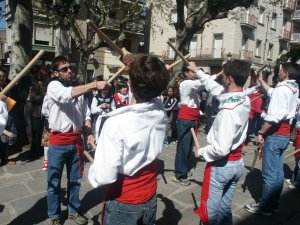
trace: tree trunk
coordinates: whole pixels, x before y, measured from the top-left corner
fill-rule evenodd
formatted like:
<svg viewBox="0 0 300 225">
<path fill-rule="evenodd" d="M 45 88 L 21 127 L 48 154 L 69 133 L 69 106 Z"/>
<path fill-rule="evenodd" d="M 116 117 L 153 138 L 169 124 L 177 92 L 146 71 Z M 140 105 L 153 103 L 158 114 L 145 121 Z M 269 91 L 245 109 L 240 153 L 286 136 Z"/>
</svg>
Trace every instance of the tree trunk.
<svg viewBox="0 0 300 225">
<path fill-rule="evenodd" d="M 11 11 L 11 17 L 12 21 L 11 28 L 11 65 L 10 69 L 9 78 L 11 79 L 27 65 L 31 58 L 32 54 L 32 37 L 33 23 L 32 0 L 10 0 L 9 3 Z"/>
<path fill-rule="evenodd" d="M 85 52 L 81 52 L 80 55 L 80 57 L 78 65 L 78 72 L 77 79 L 78 77 L 79 84 L 83 84 L 87 83 L 87 66 L 88 62 L 89 54 L 88 54 Z"/>
<path fill-rule="evenodd" d="M 32 0 L 9 0 L 9 4 L 11 12 L 11 57 L 11 62 L 10 67 L 9 78 L 12 79 L 27 65 L 30 60 L 32 56 L 32 37 L 33 23 Z M 23 145 L 28 144 L 28 139 L 26 133 L 26 126 L 24 114 L 24 107 L 28 94 L 30 86 L 30 78 L 28 74 L 24 78 L 19 81 L 18 85 L 14 87 L 9 94 L 11 96 L 16 100 L 16 104 L 10 114 L 13 118 L 17 131 L 17 136 L 14 147 L 16 151 L 16 149 L 20 149 Z"/>
<path fill-rule="evenodd" d="M 68 57 L 69 55 L 69 48 L 70 38 L 70 34 L 69 30 L 70 30 L 69 26 L 65 26 L 61 25 L 56 31 L 55 38 L 55 56 L 59 56 L 59 55 Z"/>
</svg>

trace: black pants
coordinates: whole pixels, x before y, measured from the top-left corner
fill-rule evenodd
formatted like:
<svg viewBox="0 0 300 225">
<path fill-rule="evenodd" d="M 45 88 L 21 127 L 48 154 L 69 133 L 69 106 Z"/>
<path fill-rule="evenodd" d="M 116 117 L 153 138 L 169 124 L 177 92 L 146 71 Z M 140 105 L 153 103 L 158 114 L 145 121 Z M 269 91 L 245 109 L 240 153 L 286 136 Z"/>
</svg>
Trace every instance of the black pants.
<svg viewBox="0 0 300 225">
<path fill-rule="evenodd" d="M 42 121 L 40 117 L 32 117 L 31 119 L 32 137 L 31 147 L 30 152 L 30 156 L 33 157 L 37 157 L 41 156 L 43 152 L 42 151 L 43 149 L 41 145 L 41 141 L 43 125 Z"/>
</svg>

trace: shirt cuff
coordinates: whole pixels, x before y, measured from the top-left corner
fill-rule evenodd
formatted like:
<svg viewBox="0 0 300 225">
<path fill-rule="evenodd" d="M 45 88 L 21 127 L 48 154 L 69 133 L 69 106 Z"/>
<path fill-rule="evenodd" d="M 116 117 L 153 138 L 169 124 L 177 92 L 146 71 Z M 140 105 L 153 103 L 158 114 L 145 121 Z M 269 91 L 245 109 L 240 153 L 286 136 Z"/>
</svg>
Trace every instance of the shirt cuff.
<svg viewBox="0 0 300 225">
<path fill-rule="evenodd" d="M 205 74 L 202 70 L 198 70 L 196 74 L 196 75 L 199 79 L 202 83 L 203 82 L 207 79 L 210 78 L 210 75 Z"/>
</svg>

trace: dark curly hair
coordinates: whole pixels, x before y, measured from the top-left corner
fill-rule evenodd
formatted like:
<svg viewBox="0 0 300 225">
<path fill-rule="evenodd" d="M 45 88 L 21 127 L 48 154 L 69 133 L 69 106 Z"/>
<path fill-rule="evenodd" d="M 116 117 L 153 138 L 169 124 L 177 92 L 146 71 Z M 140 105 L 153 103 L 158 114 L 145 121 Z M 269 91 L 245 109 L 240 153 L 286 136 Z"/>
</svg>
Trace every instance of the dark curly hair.
<svg viewBox="0 0 300 225">
<path fill-rule="evenodd" d="M 163 62 L 162 62 L 157 58 L 153 56 L 142 56 L 135 60 L 135 61 L 132 65 L 129 72 L 131 90 L 137 102 L 137 103 L 148 102 L 154 98 L 161 95 L 161 94 L 167 87 L 169 80 L 169 74 Z"/>
</svg>

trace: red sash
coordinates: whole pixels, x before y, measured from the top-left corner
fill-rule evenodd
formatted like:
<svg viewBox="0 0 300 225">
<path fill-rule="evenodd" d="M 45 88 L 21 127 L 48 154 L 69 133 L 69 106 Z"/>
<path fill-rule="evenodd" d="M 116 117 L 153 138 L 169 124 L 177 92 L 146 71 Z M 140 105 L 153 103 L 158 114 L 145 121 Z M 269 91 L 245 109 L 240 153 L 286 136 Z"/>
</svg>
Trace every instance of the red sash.
<svg viewBox="0 0 300 225">
<path fill-rule="evenodd" d="M 295 150 L 298 150 L 300 147 L 300 128 L 296 128 L 297 134 L 297 136 L 295 142 Z M 293 155 L 296 157 L 300 157 L 300 152 L 297 153 Z"/>
<path fill-rule="evenodd" d="M 157 187 L 156 170 L 157 172 L 156 165 L 156 161 L 154 161 L 143 168 L 132 176 L 127 176 L 122 174 L 118 174 L 117 181 L 110 185 L 106 198 L 106 200 L 116 200 L 123 203 L 128 204 L 141 204 L 146 202 L 152 198 L 156 192 Z"/>
<path fill-rule="evenodd" d="M 275 134 L 280 135 L 290 135 L 290 121 L 288 120 L 283 120 L 285 121 L 281 121 L 277 124 L 273 124 L 269 131 L 268 130 L 267 135 Z"/>
<path fill-rule="evenodd" d="M 191 120 L 198 120 L 199 114 L 199 108 L 191 108 L 184 105 L 183 104 L 180 108 L 178 116 L 178 118 L 182 119 Z"/>
<path fill-rule="evenodd" d="M 128 98 L 126 98 L 124 102 L 123 102 L 118 93 L 115 93 L 114 96 L 114 98 L 117 104 L 121 104 L 123 106 L 127 106 L 128 104 Z"/>
<path fill-rule="evenodd" d="M 84 167 L 83 160 L 83 151 L 84 147 L 83 145 L 83 141 L 79 132 L 50 132 L 49 137 L 49 144 L 52 145 L 56 146 L 67 145 L 76 145 L 77 150 L 79 157 L 79 164 L 80 174 L 82 177 L 83 173 L 83 169 Z"/>
</svg>

